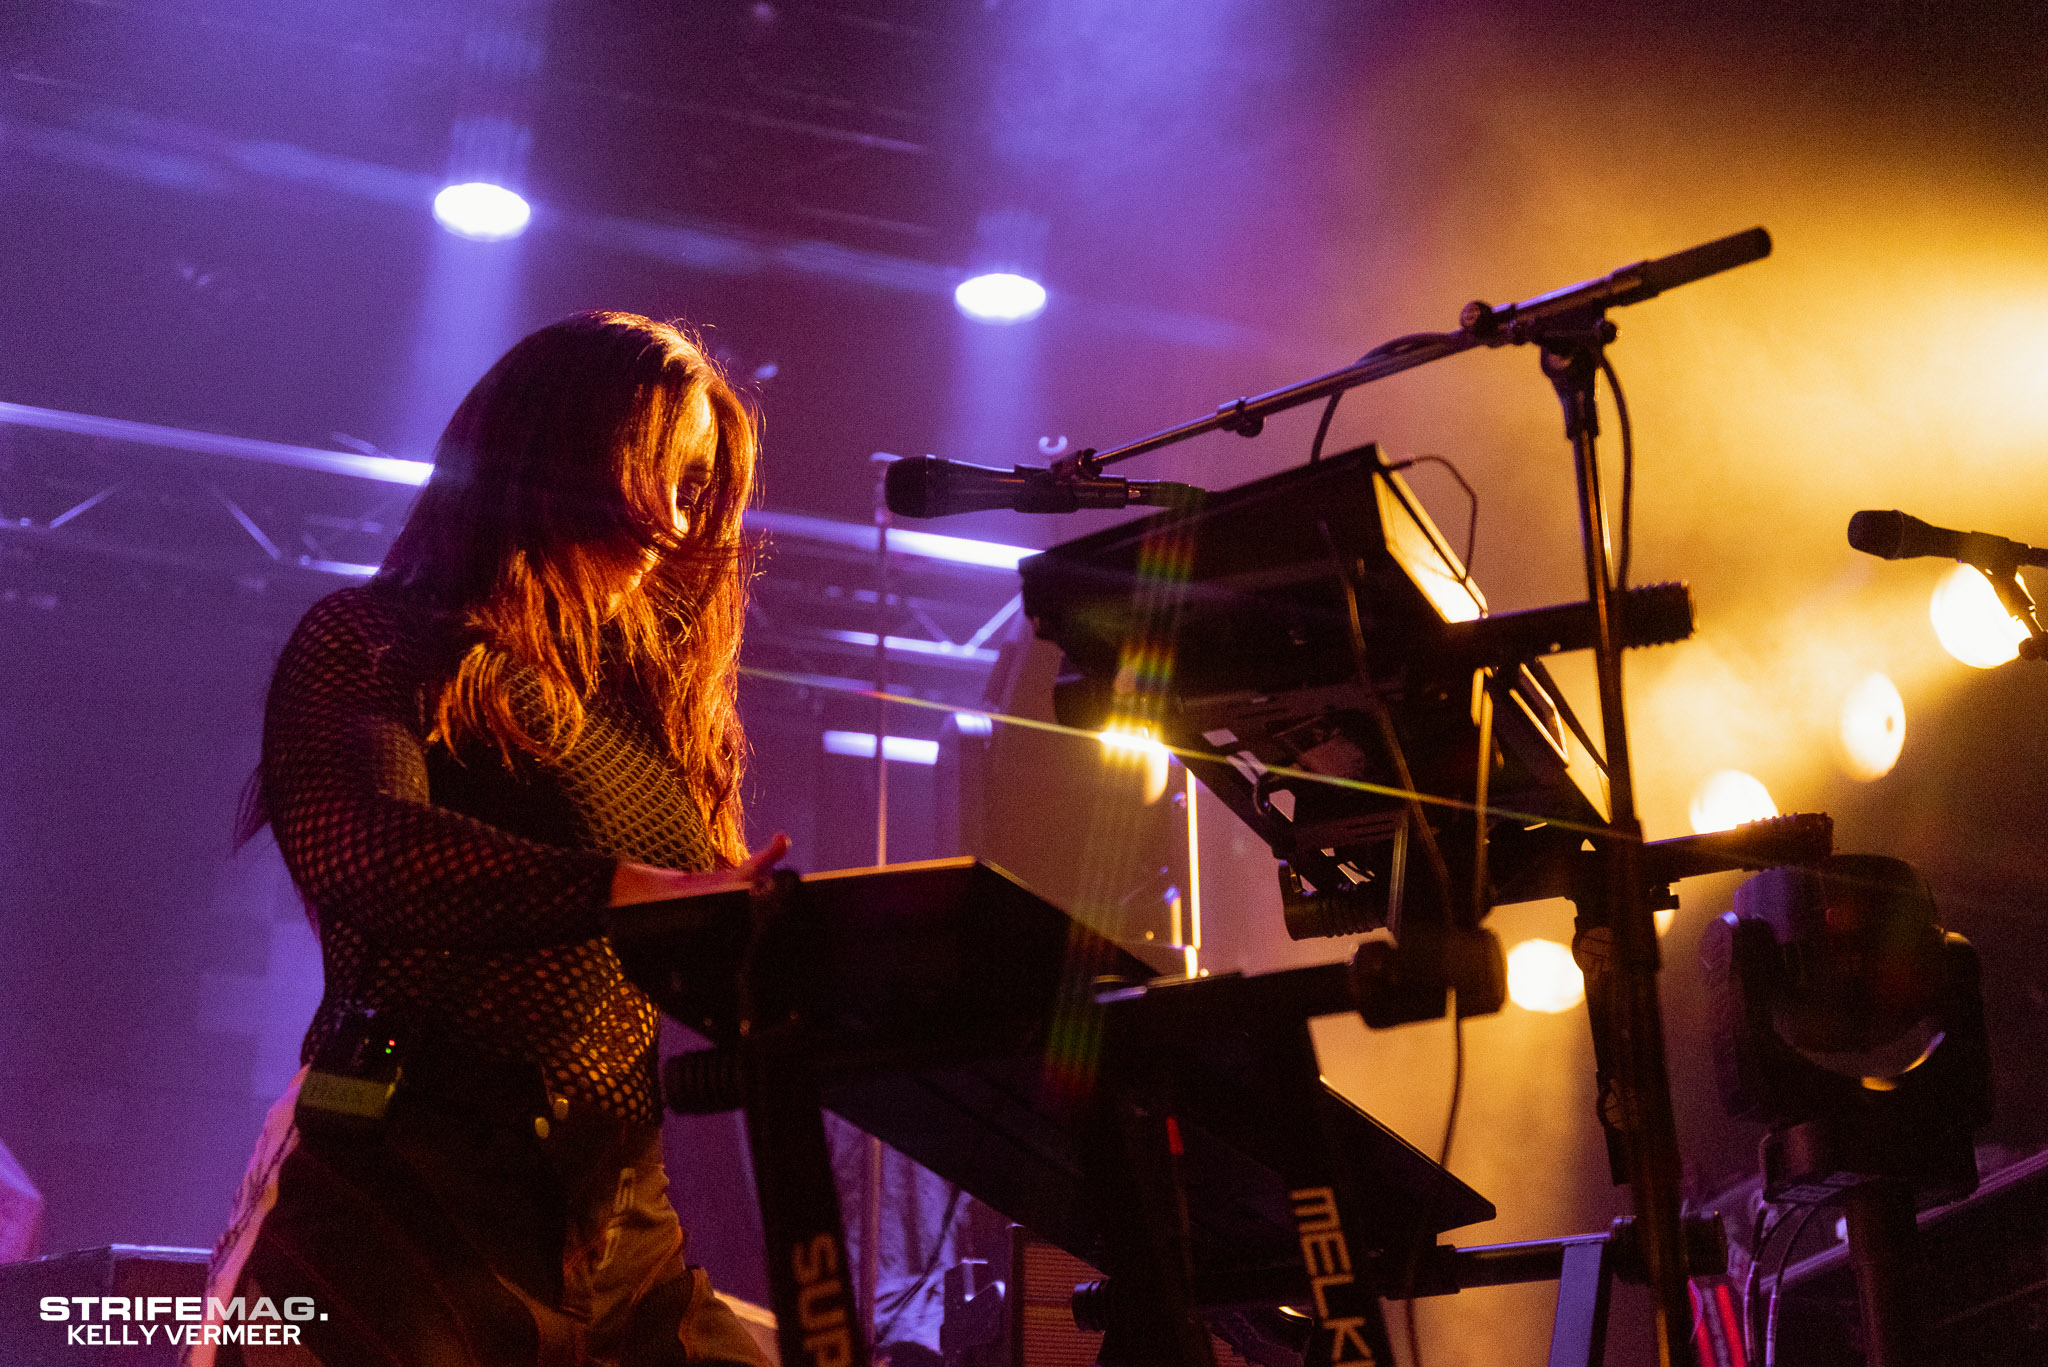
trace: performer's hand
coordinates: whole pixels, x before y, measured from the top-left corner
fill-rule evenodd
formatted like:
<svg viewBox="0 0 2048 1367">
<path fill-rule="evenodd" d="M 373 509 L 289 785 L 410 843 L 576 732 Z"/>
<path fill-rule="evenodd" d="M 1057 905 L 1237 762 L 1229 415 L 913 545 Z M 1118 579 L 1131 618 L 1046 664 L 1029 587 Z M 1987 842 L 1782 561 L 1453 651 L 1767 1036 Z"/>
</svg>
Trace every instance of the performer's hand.
<svg viewBox="0 0 2048 1367">
<path fill-rule="evenodd" d="M 791 840 L 786 832 L 777 832 L 765 846 L 754 852 L 726 873 L 731 877 L 739 880 L 746 886 L 750 886 L 768 873 L 791 848 Z"/>
<path fill-rule="evenodd" d="M 787 853 L 791 843 L 786 833 L 777 833 L 767 844 L 730 869 L 701 872 L 686 872 L 621 861 L 612 880 L 610 905 L 619 906 L 749 889 Z"/>
</svg>

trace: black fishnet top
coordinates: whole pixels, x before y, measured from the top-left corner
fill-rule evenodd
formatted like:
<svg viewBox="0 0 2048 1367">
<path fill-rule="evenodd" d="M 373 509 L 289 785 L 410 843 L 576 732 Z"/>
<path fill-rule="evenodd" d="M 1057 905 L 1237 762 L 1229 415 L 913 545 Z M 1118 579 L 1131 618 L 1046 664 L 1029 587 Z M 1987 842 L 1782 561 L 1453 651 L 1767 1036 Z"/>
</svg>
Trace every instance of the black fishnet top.
<svg viewBox="0 0 2048 1367">
<path fill-rule="evenodd" d="M 332 593 L 310 609 L 284 650 L 268 696 L 261 773 L 265 805 L 290 872 L 318 922 L 326 989 L 303 1048 L 308 1060 L 355 1003 L 423 1012 L 454 1042 L 494 1057 L 539 1064 L 551 1091 L 627 1120 L 656 1121 L 655 1008 L 625 977 L 603 933 L 603 913 L 617 860 L 699 871 L 715 864 L 702 815 L 650 724 L 619 699 L 595 698 L 581 739 L 561 761 L 504 763 L 493 747 L 428 744 L 429 684 L 450 669 L 465 644 L 450 621 L 382 585 Z M 531 683 L 523 698 L 515 680 L 514 707 L 535 705 Z"/>
</svg>

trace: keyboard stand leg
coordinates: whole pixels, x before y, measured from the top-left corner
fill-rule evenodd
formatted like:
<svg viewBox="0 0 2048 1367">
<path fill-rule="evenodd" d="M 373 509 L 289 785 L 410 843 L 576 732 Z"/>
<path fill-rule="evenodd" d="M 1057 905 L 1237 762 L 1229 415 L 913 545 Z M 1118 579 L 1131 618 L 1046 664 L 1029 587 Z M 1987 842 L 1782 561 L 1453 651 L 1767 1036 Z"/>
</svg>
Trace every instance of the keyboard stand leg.
<svg viewBox="0 0 2048 1367">
<path fill-rule="evenodd" d="M 1602 1367 L 1612 1275 L 1610 1239 L 1570 1243 L 1564 1248 L 1552 1338 L 1546 1367 Z"/>
<path fill-rule="evenodd" d="M 821 1094 L 802 1018 L 760 1009 L 758 976 L 770 935 L 800 911 L 801 882 L 793 872 L 779 869 L 770 881 L 757 885 L 750 899 L 750 941 L 739 969 L 738 993 L 741 1038 L 737 1046 L 741 1094 L 764 1231 L 768 1273 L 782 1367 L 869 1367 L 870 1352 L 861 1330 L 840 1204 L 823 1120 Z"/>
<path fill-rule="evenodd" d="M 1296 1018 L 1264 1025 L 1278 1036 L 1275 1057 L 1290 1057 L 1294 1064 L 1274 1080 L 1266 1101 L 1276 1132 L 1300 1137 L 1286 1152 L 1281 1175 L 1287 1188 L 1311 1295 L 1306 1309 L 1316 1322 L 1302 1360 L 1305 1367 L 1392 1367 L 1395 1362 L 1379 1298 L 1380 1293 L 1398 1294 L 1398 1288 L 1376 1287 L 1366 1273 L 1368 1248 L 1356 1236 L 1371 1227 L 1352 1170 L 1352 1158 L 1341 1150 L 1331 1125 L 1331 1103 L 1322 1083 L 1307 1019 Z"/>
<path fill-rule="evenodd" d="M 1595 1113 L 1602 1127 L 1612 1181 L 1618 1186 L 1630 1182 L 1627 1135 L 1622 1127 L 1624 1104 L 1620 1093 L 1618 1050 L 1615 1033 L 1613 934 L 1601 892 L 1589 886 L 1578 895 L 1573 954 L 1584 975 L 1587 1009 L 1594 1049 L 1596 1092 Z"/>
<path fill-rule="evenodd" d="M 1185 1199 L 1178 1170 L 1179 1142 L 1168 1094 L 1138 1068 L 1127 1072 L 1110 1062 L 1088 1118 L 1089 1178 L 1104 1230 L 1102 1267 L 1112 1291 L 1098 1360 L 1102 1367 L 1216 1367 L 1208 1330 L 1196 1315 L 1188 1280 L 1190 1258 Z"/>
<path fill-rule="evenodd" d="M 1248 994 L 1244 980 L 1214 978 L 1105 1002 L 1105 1080 L 1139 1098 L 1125 1126 L 1144 1120 L 1144 1142 L 1125 1142 L 1127 1172 L 1148 1161 L 1154 1175 L 1144 1182 L 1112 1179 L 1104 1198 L 1131 1208 L 1145 1191 L 1151 1243 L 1127 1255 L 1152 1269 L 1153 1285 L 1178 1290 L 1174 1323 L 1192 1326 L 1201 1339 L 1199 1360 L 1187 1349 L 1174 1362 L 1206 1364 L 1211 1349 L 1186 1288 L 1188 1247 L 1169 1092 L 1160 1086 L 1145 1087 L 1149 1061 L 1169 1057 L 1190 1016 L 1226 1020 L 1269 1040 L 1261 1055 L 1283 1063 L 1241 1103 L 1267 1117 L 1270 1133 L 1293 1137 L 1275 1157 L 1295 1222 L 1308 1297 L 1304 1307 L 1316 1322 L 1302 1360 L 1305 1367 L 1393 1367 L 1394 1360 L 1362 1232 L 1371 1229 L 1350 1158 L 1338 1142 L 1332 1101 L 1322 1083 L 1309 1026 L 1297 1003 L 1266 1003 Z M 1121 1268 L 1105 1268 L 1113 1286 L 1131 1284 Z M 1104 1206 L 1107 1229 L 1126 1223 L 1121 1213 Z M 1126 1367 L 1109 1356 L 1105 1342 L 1104 1367 Z"/>
<path fill-rule="evenodd" d="M 781 1362 L 787 1367 L 868 1367 L 869 1357 L 856 1309 L 842 1217 L 816 1081 L 796 1041 L 752 1040 L 743 1045 L 746 1125 L 764 1230 L 769 1277 Z"/>
</svg>

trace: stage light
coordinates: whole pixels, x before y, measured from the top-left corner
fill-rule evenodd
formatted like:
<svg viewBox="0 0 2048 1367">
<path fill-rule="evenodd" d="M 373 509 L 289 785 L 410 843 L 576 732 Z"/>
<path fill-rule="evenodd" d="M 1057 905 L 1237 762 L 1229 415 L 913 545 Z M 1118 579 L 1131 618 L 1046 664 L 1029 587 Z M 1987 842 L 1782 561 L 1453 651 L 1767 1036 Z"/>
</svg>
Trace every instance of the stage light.
<svg viewBox="0 0 2048 1367">
<path fill-rule="evenodd" d="M 1038 315 L 1045 307 L 1047 295 L 1043 286 L 1025 276 L 1007 272 L 993 272 L 971 277 L 961 282 L 954 291 L 956 305 L 962 314 L 977 321 L 995 324 L 1007 324 L 1025 321 Z"/>
<path fill-rule="evenodd" d="M 1996 667 L 2016 658 L 2020 643 L 2026 639 L 2026 629 L 2007 612 L 1983 574 L 1968 565 L 1958 564 L 1935 589 L 1930 604 L 1930 618 L 1940 643 L 1956 660 L 1982 670 Z"/>
<path fill-rule="evenodd" d="M 1839 733 L 1847 771 L 1857 779 L 1869 781 L 1882 777 L 1894 767 L 1902 748 L 1905 731 L 1904 703 L 1894 683 L 1882 673 L 1871 673 L 1850 690 L 1840 709 Z"/>
<path fill-rule="evenodd" d="M 890 735 L 883 738 L 883 751 L 886 761 L 934 766 L 938 760 L 938 742 Z M 873 733 L 827 730 L 823 734 L 823 748 L 826 753 L 850 757 L 873 759 L 875 752 L 876 737 Z"/>
<path fill-rule="evenodd" d="M 1569 948 L 1554 941 L 1537 938 L 1519 943 L 1507 953 L 1508 995 L 1515 1004 L 1528 1011 L 1554 1014 L 1572 1009 L 1584 999 L 1584 977 Z"/>
<path fill-rule="evenodd" d="M 447 186 L 436 195 L 432 208 L 436 220 L 452 234 L 475 241 L 502 241 L 519 236 L 528 227 L 532 210 L 524 199 L 509 189 L 488 182 L 474 181 Z"/>
<path fill-rule="evenodd" d="M 887 537 L 890 554 L 905 554 L 1013 572 L 1022 559 L 1037 553 L 1036 549 L 892 527 Z M 751 508 L 744 516 L 745 524 L 751 529 L 831 543 L 873 553 L 878 545 L 878 530 L 872 523 L 849 523 L 799 514 Z M 5 406 L 0 404 L 0 421 L 5 421 Z"/>
<path fill-rule="evenodd" d="M 1701 834 L 1731 829 L 1742 824 L 1777 816 L 1778 810 L 1767 789 L 1758 779 L 1742 771 L 1729 769 L 1710 774 L 1696 789 L 1691 801 L 1689 815 L 1694 831 Z"/>
<path fill-rule="evenodd" d="M 1144 767 L 1143 801 L 1148 805 L 1157 801 L 1164 795 L 1168 781 L 1171 753 L 1149 727 L 1114 723 L 1110 728 L 1097 733 L 1097 737 L 1113 758 Z"/>
</svg>

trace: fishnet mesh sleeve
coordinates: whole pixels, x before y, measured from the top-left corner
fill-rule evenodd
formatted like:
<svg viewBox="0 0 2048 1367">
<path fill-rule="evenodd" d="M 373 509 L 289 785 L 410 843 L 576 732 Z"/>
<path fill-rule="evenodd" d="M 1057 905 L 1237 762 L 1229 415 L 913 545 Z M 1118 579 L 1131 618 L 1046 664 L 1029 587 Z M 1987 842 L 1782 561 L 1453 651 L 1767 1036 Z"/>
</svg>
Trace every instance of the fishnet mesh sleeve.
<svg viewBox="0 0 2048 1367">
<path fill-rule="evenodd" d="M 511 950 L 584 942 L 601 936 L 615 861 L 607 856 L 531 841 L 430 803 L 421 700 L 427 650 L 392 620 L 397 609 L 367 593 L 332 595 L 308 613 L 282 654 L 266 707 L 262 769 L 266 809 L 291 876 L 323 922 L 344 922 L 363 936 L 393 948 Z"/>
</svg>

